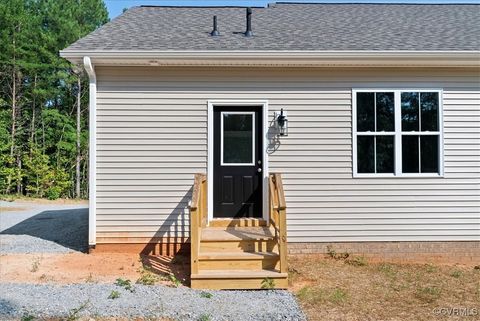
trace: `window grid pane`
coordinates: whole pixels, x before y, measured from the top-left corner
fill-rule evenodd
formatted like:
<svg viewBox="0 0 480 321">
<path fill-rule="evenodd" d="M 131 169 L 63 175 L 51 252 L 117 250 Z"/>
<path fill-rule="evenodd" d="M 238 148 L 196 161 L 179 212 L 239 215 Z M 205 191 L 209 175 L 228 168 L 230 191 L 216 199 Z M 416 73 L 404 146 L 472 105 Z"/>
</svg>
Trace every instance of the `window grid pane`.
<svg viewBox="0 0 480 321">
<path fill-rule="evenodd" d="M 406 91 L 396 90 L 392 92 L 357 92 L 357 107 L 360 100 L 362 104 L 361 120 L 357 109 L 356 132 L 357 142 L 356 165 L 357 173 L 368 173 L 373 174 L 377 173 L 418 174 L 440 174 L 440 140 L 441 136 L 440 127 L 440 96 L 438 91 Z M 395 165 L 396 148 L 401 156 L 401 165 Z M 399 146 L 395 146 L 395 137 L 398 137 Z M 395 119 L 395 112 L 399 113 L 399 118 Z M 395 125 L 397 119 L 399 122 L 397 131 Z M 399 101 L 393 98 L 398 94 Z M 374 130 L 372 130 L 372 117 Z"/>
<path fill-rule="evenodd" d="M 253 163 L 253 115 L 249 114 L 233 114 L 223 113 L 223 155 L 222 164 L 249 164 Z"/>
</svg>

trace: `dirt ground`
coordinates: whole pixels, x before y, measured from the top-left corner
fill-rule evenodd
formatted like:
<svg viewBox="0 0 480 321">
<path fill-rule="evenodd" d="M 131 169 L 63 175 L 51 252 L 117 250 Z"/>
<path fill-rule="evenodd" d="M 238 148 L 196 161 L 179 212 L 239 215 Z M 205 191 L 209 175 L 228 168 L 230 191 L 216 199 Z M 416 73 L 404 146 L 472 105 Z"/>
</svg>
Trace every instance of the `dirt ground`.
<svg viewBox="0 0 480 321">
<path fill-rule="evenodd" d="M 146 256 L 141 257 L 137 254 L 125 253 L 97 253 L 87 254 L 75 252 L 76 253 L 58 254 L 54 253 L 44 254 L 6 254 L 0 255 L 0 282 L 29 283 L 54 283 L 63 284 L 93 282 L 114 283 L 117 278 L 128 279 L 134 281 L 138 280 L 145 272 L 152 272 L 160 276 L 160 283 L 170 283 L 170 274 L 186 285 L 188 281 L 189 265 L 189 258 L 179 256 L 175 258 L 168 257 Z"/>
<path fill-rule="evenodd" d="M 387 320 L 394 321 L 467 320 L 480 320 L 480 267 L 472 265 L 398 264 L 392 263 L 370 262 L 359 257 L 338 259 L 318 256 L 289 256 L 289 266 L 290 290 L 296 295 L 309 320 L 350 321 Z M 145 271 L 153 272 L 162 277 L 155 282 L 168 285 L 172 283 L 171 275 L 188 287 L 189 257 L 179 256 L 175 258 L 151 256 L 141 256 L 127 253 L 99 253 L 88 254 L 79 253 L 57 254 L 8 254 L 0 256 L 0 274 L 2 282 L 53 283 L 60 284 L 98 282 L 113 283 L 119 278 L 135 281 L 141 278 Z M 465 309 L 459 312 L 448 312 L 451 308 Z M 455 313 L 467 313 L 467 315 L 455 315 Z"/>
<path fill-rule="evenodd" d="M 469 321 L 480 320 L 480 266 L 470 265 L 400 264 L 381 262 L 370 262 L 360 257 L 335 259 L 323 256 L 296 256 L 289 259 L 289 274 L 290 288 L 296 295 L 309 320 L 350 321 L 387 320 L 394 321 L 407 321 L 460 320 Z"/>
</svg>

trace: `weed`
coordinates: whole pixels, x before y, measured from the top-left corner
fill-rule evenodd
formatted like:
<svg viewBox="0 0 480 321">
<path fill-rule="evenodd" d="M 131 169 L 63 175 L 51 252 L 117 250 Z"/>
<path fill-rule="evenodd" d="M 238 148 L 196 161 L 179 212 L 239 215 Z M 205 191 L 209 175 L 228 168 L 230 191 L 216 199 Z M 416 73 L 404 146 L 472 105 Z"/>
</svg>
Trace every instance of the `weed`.
<svg viewBox="0 0 480 321">
<path fill-rule="evenodd" d="M 79 319 L 79 313 L 86 308 L 89 303 L 89 300 L 87 300 L 78 307 L 70 310 L 68 315 L 67 316 L 66 321 L 73 321 Z"/>
<path fill-rule="evenodd" d="M 357 256 L 350 259 L 345 260 L 345 264 L 346 263 L 353 266 L 366 266 L 368 263 L 365 257 L 361 256 Z"/>
<path fill-rule="evenodd" d="M 40 264 L 40 258 L 36 257 L 33 260 L 32 265 L 30 271 L 33 273 L 37 272 L 39 268 Z"/>
<path fill-rule="evenodd" d="M 130 280 L 125 280 L 121 278 L 117 278 L 115 284 L 116 285 L 124 288 L 124 289 L 129 291 L 133 293 L 135 290 L 132 285 Z"/>
<path fill-rule="evenodd" d="M 463 274 L 463 272 L 459 270 L 454 270 L 450 275 L 455 278 L 460 278 Z"/>
<path fill-rule="evenodd" d="M 153 285 L 159 280 L 159 276 L 152 272 L 151 269 L 146 266 L 139 269 L 140 276 L 135 283 L 139 284 L 148 285 Z"/>
<path fill-rule="evenodd" d="M 345 302 L 348 298 L 347 292 L 345 290 L 338 288 L 331 290 L 327 290 L 319 288 L 311 287 L 307 286 L 300 289 L 297 293 L 297 297 L 302 301 L 308 302 L 313 305 L 320 303 L 329 302 L 337 305 Z"/>
<path fill-rule="evenodd" d="M 47 279 L 47 275 L 46 274 L 42 274 L 39 278 L 41 281 L 45 281 Z"/>
<path fill-rule="evenodd" d="M 24 312 L 24 313 L 21 318 L 20 320 L 23 321 L 31 321 L 35 320 L 35 317 L 29 313 L 28 312 Z"/>
<path fill-rule="evenodd" d="M 94 279 L 92 273 L 89 273 L 89 274 L 85 280 L 85 283 L 93 283 L 94 281 Z"/>
<path fill-rule="evenodd" d="M 275 287 L 275 281 L 272 279 L 267 277 L 263 279 L 261 283 L 261 288 L 264 289 L 274 289 Z"/>
<path fill-rule="evenodd" d="M 289 285 L 293 285 L 294 283 L 298 278 L 300 276 L 300 272 L 296 269 L 292 267 L 289 267 L 288 270 L 288 283 Z"/>
<path fill-rule="evenodd" d="M 210 321 L 212 320 L 210 315 L 208 314 L 202 314 L 198 319 L 198 321 Z"/>
<path fill-rule="evenodd" d="M 209 299 L 213 297 L 214 296 L 210 293 L 205 291 L 203 291 L 200 293 L 200 297 L 204 298 L 208 298 Z"/>
<path fill-rule="evenodd" d="M 331 258 L 335 259 L 336 260 L 343 260 L 347 259 L 350 255 L 348 252 L 338 253 L 334 250 L 332 246 L 327 246 L 327 255 Z"/>
<path fill-rule="evenodd" d="M 383 273 L 387 276 L 392 278 L 396 276 L 396 272 L 393 266 L 393 265 L 387 263 L 383 263 L 378 266 L 378 270 Z"/>
<path fill-rule="evenodd" d="M 422 301 L 430 303 L 433 302 L 439 298 L 441 293 L 441 289 L 437 287 L 433 286 L 434 287 L 426 287 L 418 288 L 415 293 L 415 296 Z"/>
<path fill-rule="evenodd" d="M 332 293 L 329 295 L 328 300 L 329 301 L 335 304 L 338 304 L 343 302 L 347 300 L 347 293 L 346 291 L 339 288 L 335 288 Z"/>
<path fill-rule="evenodd" d="M 172 282 L 174 287 L 179 287 L 181 285 L 181 281 L 176 278 L 175 275 L 171 274 L 169 276 L 169 280 Z"/>
<path fill-rule="evenodd" d="M 438 268 L 432 264 L 425 264 L 425 271 L 428 273 L 434 273 L 438 271 Z"/>
<path fill-rule="evenodd" d="M 112 290 L 109 296 L 108 295 L 108 299 L 116 299 L 120 297 L 120 292 L 116 291 L 117 290 Z"/>
</svg>

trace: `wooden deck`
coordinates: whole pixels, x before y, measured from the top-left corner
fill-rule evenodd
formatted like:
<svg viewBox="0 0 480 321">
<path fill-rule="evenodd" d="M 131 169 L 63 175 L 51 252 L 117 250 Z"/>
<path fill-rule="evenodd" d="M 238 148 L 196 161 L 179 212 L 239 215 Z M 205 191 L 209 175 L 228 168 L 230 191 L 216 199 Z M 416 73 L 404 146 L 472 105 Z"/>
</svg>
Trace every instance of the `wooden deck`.
<svg viewBox="0 0 480 321">
<path fill-rule="evenodd" d="M 283 188 L 278 188 L 281 178 L 280 174 L 273 174 L 270 178 L 271 199 L 270 218 L 269 222 L 259 219 L 218 219 L 211 221 L 207 227 L 206 218 L 206 176 L 198 173 L 195 178 L 194 192 L 190 212 L 191 236 L 191 287 L 201 289 L 259 289 L 267 287 L 284 288 L 288 287 L 288 279 L 286 255 L 286 227 L 285 208 L 283 198 Z"/>
</svg>

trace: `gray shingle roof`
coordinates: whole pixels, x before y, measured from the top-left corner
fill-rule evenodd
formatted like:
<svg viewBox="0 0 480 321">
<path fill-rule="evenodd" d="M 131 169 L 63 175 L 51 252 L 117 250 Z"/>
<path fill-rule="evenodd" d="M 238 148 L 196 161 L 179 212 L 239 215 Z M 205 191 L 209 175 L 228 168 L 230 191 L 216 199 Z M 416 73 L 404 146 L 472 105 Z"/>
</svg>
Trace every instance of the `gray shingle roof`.
<svg viewBox="0 0 480 321">
<path fill-rule="evenodd" d="M 89 51 L 156 50 L 188 51 L 197 50 L 324 50 L 332 51 L 340 50 L 411 50 L 422 51 L 465 50 L 480 50 L 480 5 L 470 5 L 354 4 L 287 4 L 277 3 L 265 8 L 253 8 L 252 20 L 254 36 L 249 38 L 244 36 L 245 26 L 245 8 L 221 7 L 135 7 L 68 47 L 65 52 L 81 50 Z M 217 15 L 221 36 L 213 37 L 209 34 L 212 29 L 212 18 Z"/>
</svg>

